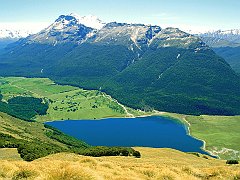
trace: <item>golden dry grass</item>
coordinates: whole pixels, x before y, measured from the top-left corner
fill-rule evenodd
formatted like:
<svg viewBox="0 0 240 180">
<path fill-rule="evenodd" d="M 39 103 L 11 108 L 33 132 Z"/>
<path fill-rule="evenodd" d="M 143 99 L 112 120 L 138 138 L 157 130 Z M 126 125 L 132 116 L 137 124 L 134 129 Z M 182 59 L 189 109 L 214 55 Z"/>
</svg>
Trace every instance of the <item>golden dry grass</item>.
<svg viewBox="0 0 240 180">
<path fill-rule="evenodd" d="M 138 148 L 134 148 L 142 153 L 142 158 L 124 157 L 99 157 L 99 158 L 80 156 L 75 154 L 63 153 L 53 155 L 30 162 L 18 161 L 12 161 L 0 160 L 0 179 L 30 179 L 49 180 L 68 180 L 109 179 L 129 180 L 142 179 L 164 179 L 168 180 L 175 179 L 229 179 L 240 179 L 240 165 L 226 165 L 225 161 L 213 159 L 211 158 L 207 159 L 178 151 L 170 149 Z"/>
</svg>

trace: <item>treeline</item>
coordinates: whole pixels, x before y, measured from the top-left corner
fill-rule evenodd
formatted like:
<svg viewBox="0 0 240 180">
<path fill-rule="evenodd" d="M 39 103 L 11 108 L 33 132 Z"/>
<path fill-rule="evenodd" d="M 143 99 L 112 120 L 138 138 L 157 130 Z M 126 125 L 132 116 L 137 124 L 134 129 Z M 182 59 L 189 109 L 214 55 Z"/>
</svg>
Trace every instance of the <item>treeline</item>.
<svg viewBox="0 0 240 180">
<path fill-rule="evenodd" d="M 139 151 L 135 151 L 134 149 L 126 147 L 115 147 L 97 146 L 93 146 L 95 147 L 91 147 L 83 149 L 79 149 L 79 150 L 74 153 L 76 153 L 87 156 L 101 157 L 102 156 L 133 156 L 140 159 L 141 155 Z"/>
<path fill-rule="evenodd" d="M 18 152 L 22 158 L 26 161 L 31 161 L 41 157 L 47 156 L 47 155 L 60 152 L 66 151 L 68 150 L 61 147 L 51 143 L 44 143 L 40 141 L 29 141 L 21 139 L 17 139 L 11 136 L 6 134 L 0 133 L 0 148 L 17 148 Z"/>
<path fill-rule="evenodd" d="M 48 107 L 48 104 L 46 103 L 42 103 L 42 99 L 38 98 L 30 97 L 25 97 L 19 96 L 9 99 L 7 103 L 2 101 L 2 96 L 0 93 L 0 112 L 3 112 L 8 114 L 14 117 L 24 120 L 28 121 L 32 121 L 33 117 L 34 117 L 37 115 L 45 115 L 47 111 Z"/>
</svg>

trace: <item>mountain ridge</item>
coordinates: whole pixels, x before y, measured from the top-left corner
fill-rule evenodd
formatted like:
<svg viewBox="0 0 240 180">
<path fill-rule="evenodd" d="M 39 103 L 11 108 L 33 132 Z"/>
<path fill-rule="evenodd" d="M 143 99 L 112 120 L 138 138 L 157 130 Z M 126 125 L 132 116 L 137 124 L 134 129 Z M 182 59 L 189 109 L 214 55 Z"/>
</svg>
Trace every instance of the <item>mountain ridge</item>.
<svg viewBox="0 0 240 180">
<path fill-rule="evenodd" d="M 203 33 L 196 34 L 202 38 L 204 42 L 206 42 L 209 46 L 214 47 L 235 47 L 240 46 L 240 29 L 232 29 L 228 30 L 223 30 L 211 31 Z"/>
<path fill-rule="evenodd" d="M 222 58 L 218 56 L 198 37 L 182 31 L 176 28 L 169 28 L 163 29 L 159 26 L 155 26 L 140 24 L 133 24 L 112 22 L 105 25 L 100 29 L 93 29 L 82 24 L 73 16 L 65 15 L 67 16 L 61 16 L 47 28 L 34 35 L 28 37 L 8 46 L 0 62 L 1 75 L 49 77 L 59 83 L 71 84 L 89 89 L 101 89 L 111 95 L 122 103 L 135 108 L 146 109 L 150 108 L 159 110 L 189 114 L 222 114 L 227 115 L 240 114 L 238 107 L 240 103 L 239 95 L 240 81 L 239 77 Z"/>
</svg>

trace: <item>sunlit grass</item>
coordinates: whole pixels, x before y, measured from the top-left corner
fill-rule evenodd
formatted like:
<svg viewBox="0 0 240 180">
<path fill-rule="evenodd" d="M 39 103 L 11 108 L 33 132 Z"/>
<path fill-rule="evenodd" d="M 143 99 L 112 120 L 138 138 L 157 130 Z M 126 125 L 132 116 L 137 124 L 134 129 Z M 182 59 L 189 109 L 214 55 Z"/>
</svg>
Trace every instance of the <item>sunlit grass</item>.
<svg viewBox="0 0 240 180">
<path fill-rule="evenodd" d="M 100 157 L 96 158 L 92 157 L 86 157 L 73 154 L 63 153 L 48 156 L 29 163 L 22 161 L 6 161 L 0 160 L 0 178 L 11 179 L 23 178 L 34 179 L 50 179 L 54 180 L 67 179 L 71 180 L 72 179 L 116 179 L 194 179 L 237 179 L 240 175 L 240 165 L 227 165 L 225 160 L 207 159 L 178 151 L 169 149 L 139 148 L 135 148 L 136 150 L 141 151 L 143 157 L 138 159 L 130 157 Z"/>
</svg>

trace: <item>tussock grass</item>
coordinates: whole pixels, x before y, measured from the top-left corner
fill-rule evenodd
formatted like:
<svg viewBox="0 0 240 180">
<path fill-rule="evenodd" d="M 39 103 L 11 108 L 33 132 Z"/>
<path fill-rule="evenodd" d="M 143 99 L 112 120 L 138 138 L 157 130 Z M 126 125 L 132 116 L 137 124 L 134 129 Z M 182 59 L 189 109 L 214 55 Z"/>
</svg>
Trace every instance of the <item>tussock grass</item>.
<svg viewBox="0 0 240 180">
<path fill-rule="evenodd" d="M 124 180 L 146 179 L 153 180 L 157 179 L 162 180 L 189 179 L 193 180 L 204 179 L 214 179 L 212 180 L 225 179 L 234 180 L 240 178 L 240 165 L 234 165 L 230 166 L 226 164 L 226 161 L 211 158 L 207 159 L 178 151 L 170 149 L 138 148 L 135 149 L 142 152 L 142 157 L 137 159 L 132 157 L 87 157 L 74 154 L 62 153 L 51 155 L 31 162 L 17 161 L 12 161 L 0 160 L 0 179 L 32 179 L 55 180 L 61 180 L 65 179 L 70 180 L 87 180 L 104 179 L 111 180 L 115 179 Z"/>
<path fill-rule="evenodd" d="M 31 170 L 32 169 L 28 169 L 22 168 L 24 169 L 19 169 L 18 171 L 14 172 L 12 179 L 13 180 L 28 179 L 32 178 L 37 175 L 36 172 Z"/>
<path fill-rule="evenodd" d="M 74 163 L 72 164 L 62 164 L 60 167 L 56 168 L 48 173 L 48 175 L 46 175 L 46 179 L 53 180 L 65 180 L 63 179 L 70 180 L 90 180 L 95 178 L 93 177 L 88 169 L 81 166 L 78 164 Z"/>
</svg>

